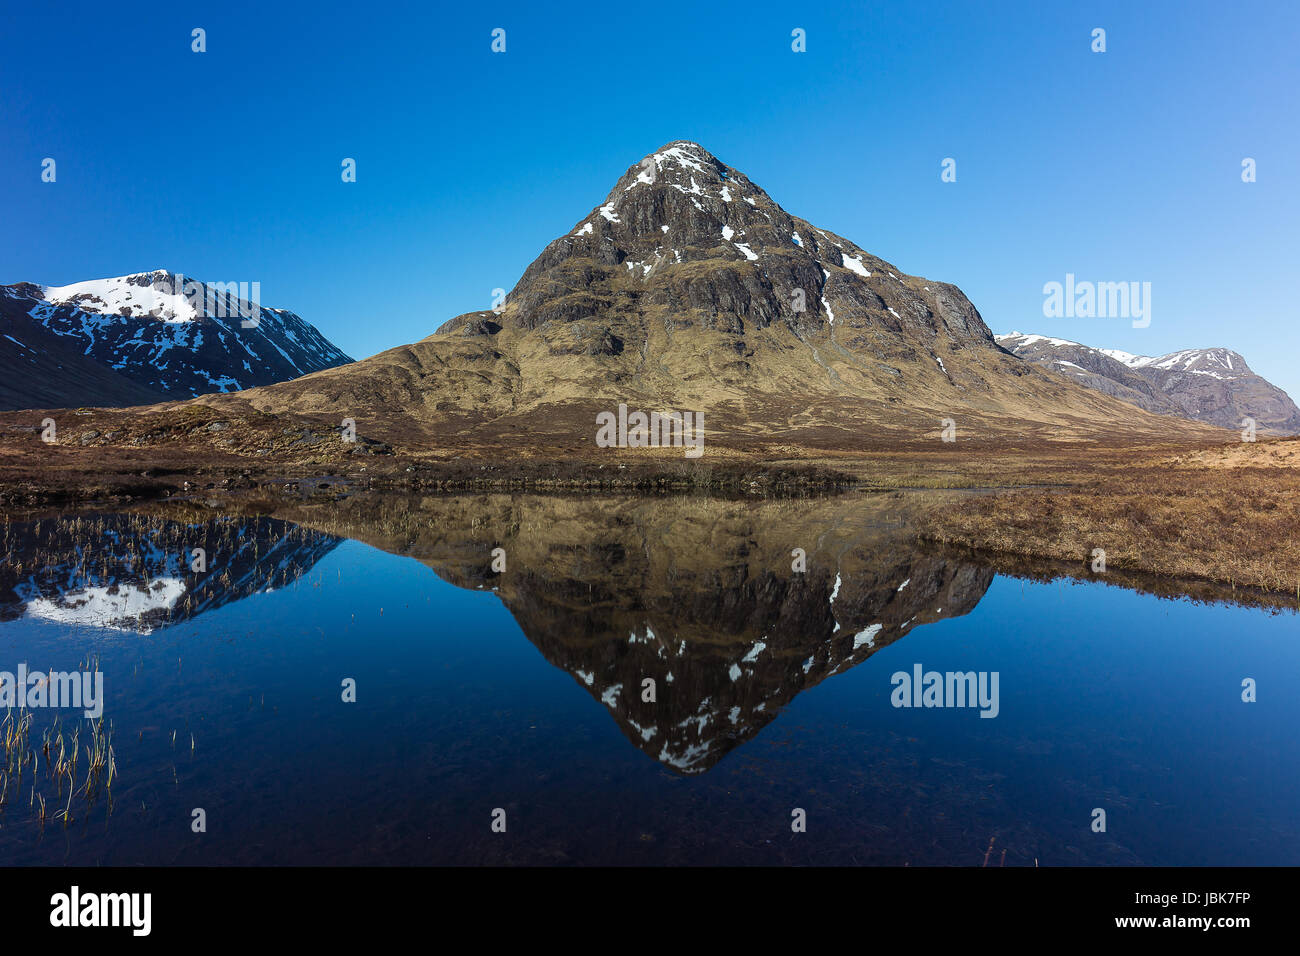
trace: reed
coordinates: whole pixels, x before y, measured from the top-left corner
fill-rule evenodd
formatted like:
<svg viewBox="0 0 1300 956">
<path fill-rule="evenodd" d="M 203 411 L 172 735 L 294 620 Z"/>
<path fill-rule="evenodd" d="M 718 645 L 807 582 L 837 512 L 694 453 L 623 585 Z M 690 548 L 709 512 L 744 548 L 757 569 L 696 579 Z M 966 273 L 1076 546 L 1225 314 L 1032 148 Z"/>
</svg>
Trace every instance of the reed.
<svg viewBox="0 0 1300 956">
<path fill-rule="evenodd" d="M 118 774 L 112 724 L 103 718 L 87 722 L 89 740 L 83 744 L 81 724 L 74 726 L 69 734 L 59 714 L 37 735 L 33 726 L 33 713 L 9 711 L 0 721 L 0 808 L 11 802 L 11 793 L 20 793 L 26 777 L 30 785 L 28 805 L 34 818 L 42 828 L 51 819 L 61 820 L 65 827 L 74 819 L 72 802 L 79 797 L 85 804 L 88 812 L 102 795 L 111 814 L 111 791 Z M 45 791 L 51 787 L 55 799 L 64 805 L 51 814 Z M 84 778 L 78 777 L 78 767 L 84 758 Z"/>
</svg>

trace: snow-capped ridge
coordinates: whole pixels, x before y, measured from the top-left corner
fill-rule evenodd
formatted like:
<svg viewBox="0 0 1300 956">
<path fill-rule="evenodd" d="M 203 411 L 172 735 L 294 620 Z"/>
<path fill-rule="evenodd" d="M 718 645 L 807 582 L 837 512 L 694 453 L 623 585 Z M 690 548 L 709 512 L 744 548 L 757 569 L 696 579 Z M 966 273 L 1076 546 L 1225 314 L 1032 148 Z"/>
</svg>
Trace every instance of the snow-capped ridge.
<svg viewBox="0 0 1300 956">
<path fill-rule="evenodd" d="M 290 311 L 262 306 L 260 281 L 206 282 L 164 268 L 150 271 L 59 285 L 16 284 L 0 287 L 0 311 L 16 333 L 12 348 L 26 348 L 21 329 L 33 323 L 64 342 L 49 346 L 52 354 L 70 346 L 74 353 L 148 390 L 145 394 L 182 397 L 241 390 L 293 378 L 352 361 L 313 326 Z M 69 405 L 85 404 L 77 373 L 69 371 L 69 381 L 44 390 L 67 394 Z M 24 360 L 35 376 L 37 367 L 63 368 L 54 358 L 45 367 L 32 355 Z M 0 347 L 11 347 L 7 338 Z"/>
<path fill-rule="evenodd" d="M 1243 357 L 1235 351 L 1222 347 L 1215 347 L 1184 349 L 1156 356 L 1140 355 L 1121 350 L 1096 347 L 1074 341 L 1037 334 L 1014 331 L 993 336 L 1005 348 L 1024 347 L 1045 343 L 1052 346 L 1081 348 L 1113 359 L 1132 369 L 1152 368 L 1231 377 L 1228 373 L 1237 375 L 1252 374 Z"/>
<path fill-rule="evenodd" d="M 1159 414 L 1171 415 L 1237 429 L 1245 417 L 1256 421 L 1260 428 L 1287 434 L 1300 433 L 1300 411 L 1286 393 L 1252 371 L 1241 353 L 1225 347 L 1183 349 L 1155 356 L 1135 354 L 1120 349 L 1098 348 L 1047 336 L 1016 332 L 994 336 L 997 342 L 1021 358 L 1045 366 L 1080 383 Z"/>
</svg>

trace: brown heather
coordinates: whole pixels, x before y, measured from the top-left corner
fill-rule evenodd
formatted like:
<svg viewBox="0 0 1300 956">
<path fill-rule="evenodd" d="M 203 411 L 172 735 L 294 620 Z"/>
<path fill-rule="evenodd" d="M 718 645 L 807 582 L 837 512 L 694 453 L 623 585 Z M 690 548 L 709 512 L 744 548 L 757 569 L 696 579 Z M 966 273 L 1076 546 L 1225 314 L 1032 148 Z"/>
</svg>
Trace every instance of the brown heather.
<svg viewBox="0 0 1300 956">
<path fill-rule="evenodd" d="M 1198 579 L 1292 595 L 1300 602 L 1300 469 L 1300 442 L 1294 439 L 1232 445 L 1175 456 L 1126 461 L 1116 458 L 1072 467 L 1077 476 L 1064 487 L 1023 488 L 1008 492 L 968 497 L 924 516 L 922 535 L 930 541 L 1000 553 L 1056 559 L 1085 567 L 1094 548 L 1104 548 L 1109 571 L 1135 570 L 1166 576 Z"/>
</svg>

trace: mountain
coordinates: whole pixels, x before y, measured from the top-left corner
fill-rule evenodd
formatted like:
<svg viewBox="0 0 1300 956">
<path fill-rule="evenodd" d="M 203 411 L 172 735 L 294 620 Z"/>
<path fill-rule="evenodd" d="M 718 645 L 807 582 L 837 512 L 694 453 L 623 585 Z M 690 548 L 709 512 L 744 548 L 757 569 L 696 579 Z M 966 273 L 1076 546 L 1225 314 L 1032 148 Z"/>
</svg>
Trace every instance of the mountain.
<svg viewBox="0 0 1300 956">
<path fill-rule="evenodd" d="M 0 409 L 151 404 L 166 400 L 261 386 L 350 362 L 350 358 L 294 313 L 261 306 L 247 284 L 205 284 L 165 270 L 54 287 L 22 283 L 0 287 Z"/>
<path fill-rule="evenodd" d="M 1225 348 L 1188 349 L 1153 357 L 1136 355 L 1117 350 L 1100 349 L 1057 338 L 1016 332 L 996 337 L 998 343 L 1020 357 L 1060 372 L 1087 386 L 1156 413 L 1172 415 L 1239 430 L 1244 417 L 1254 418 L 1260 430 L 1289 434 L 1300 433 L 1300 410 L 1285 392 L 1253 372 L 1240 354 Z"/>
<path fill-rule="evenodd" d="M 147 387 L 85 355 L 80 344 L 74 339 L 51 332 L 19 308 L 10 308 L 14 301 L 5 294 L 13 287 L 0 287 L 0 410 L 86 406 L 122 406 L 154 404 L 167 398 L 162 392 Z"/>
<path fill-rule="evenodd" d="M 1207 436 L 1212 433 L 1133 413 L 1132 407 L 1038 369 L 1001 349 L 971 302 L 953 285 L 910 275 L 844 238 L 785 212 L 762 188 L 694 142 L 670 143 L 627 169 L 605 199 L 544 248 L 496 310 L 461 314 L 424 339 L 349 365 L 204 403 L 328 419 L 353 418 L 359 430 L 388 441 L 430 448 L 455 440 L 495 447 L 529 445 L 569 453 L 593 448 L 595 415 L 627 403 L 631 408 L 704 412 L 709 437 L 753 455 L 759 443 L 840 449 L 875 440 L 936 443 L 946 417 L 970 440 L 1000 434 L 1016 442 L 1038 433 L 1052 441 L 1115 436 L 1115 421 L 1130 433 L 1167 438 L 1172 430 Z"/>
</svg>

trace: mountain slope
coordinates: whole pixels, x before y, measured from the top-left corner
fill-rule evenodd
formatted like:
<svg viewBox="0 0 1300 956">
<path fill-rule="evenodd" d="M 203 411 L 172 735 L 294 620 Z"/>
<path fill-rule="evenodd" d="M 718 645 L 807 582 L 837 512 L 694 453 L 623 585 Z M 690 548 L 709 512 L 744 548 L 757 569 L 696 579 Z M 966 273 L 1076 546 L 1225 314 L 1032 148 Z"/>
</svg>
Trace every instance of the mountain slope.
<svg viewBox="0 0 1300 956">
<path fill-rule="evenodd" d="M 120 406 L 152 404 L 167 398 L 162 392 L 151 389 L 88 357 L 74 340 L 54 334 L 23 312 L 5 309 L 6 300 L 0 292 L 0 410 L 94 406 Z"/>
<path fill-rule="evenodd" d="M 1238 430 L 1245 416 L 1253 418 L 1261 430 L 1290 434 L 1300 433 L 1300 410 L 1285 392 L 1253 372 L 1240 354 L 1225 348 L 1189 349 L 1154 357 L 1135 355 L 1117 350 L 1099 349 L 1057 338 L 1014 332 L 996 337 L 999 343 L 1020 357 L 1073 377 L 1078 382 L 1160 414 L 1168 414 Z"/>
<path fill-rule="evenodd" d="M 624 402 L 635 407 L 705 412 L 709 433 L 747 448 L 756 440 L 827 447 L 859 447 L 866 438 L 936 441 L 943 418 L 954 418 L 967 435 L 1022 435 L 1036 427 L 1057 440 L 1098 436 L 1100 422 L 1118 421 L 1131 431 L 1168 436 L 1170 422 L 1133 415 L 1129 406 L 1036 369 L 999 347 L 973 304 L 953 285 L 912 276 L 839 236 L 785 213 L 761 188 L 696 144 L 675 141 L 626 170 L 604 201 L 548 245 L 526 270 L 499 310 L 458 315 L 430 337 L 357 363 L 226 399 L 265 411 L 357 419 L 359 428 L 394 442 L 449 433 L 497 444 L 522 442 L 577 450 L 592 446 L 595 414 Z"/>
<path fill-rule="evenodd" d="M 138 404 L 269 384 L 352 361 L 309 324 L 291 312 L 263 307 L 220 285 L 200 283 L 169 272 L 158 271 L 57 287 L 21 283 L 0 287 L 0 367 L 13 374 L 0 393 L 0 408 L 16 408 Z"/>
</svg>

